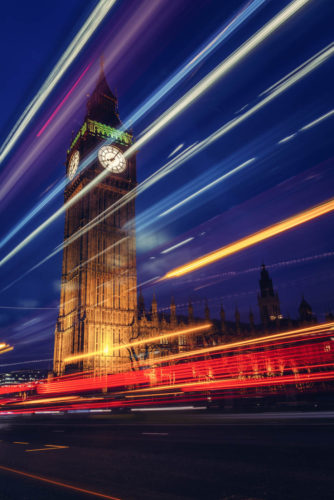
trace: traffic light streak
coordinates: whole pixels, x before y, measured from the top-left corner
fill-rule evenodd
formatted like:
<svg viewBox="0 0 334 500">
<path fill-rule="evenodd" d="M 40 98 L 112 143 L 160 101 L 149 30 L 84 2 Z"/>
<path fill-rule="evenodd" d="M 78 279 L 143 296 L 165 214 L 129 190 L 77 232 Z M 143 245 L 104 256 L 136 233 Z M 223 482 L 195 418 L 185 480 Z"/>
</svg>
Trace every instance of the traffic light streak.
<svg viewBox="0 0 334 500">
<path fill-rule="evenodd" d="M 106 347 L 102 350 L 79 354 L 65 358 L 64 362 L 67 363 L 100 355 L 110 355 L 110 353 L 121 350 L 128 349 L 139 346 L 166 339 L 174 338 L 178 336 L 185 335 L 198 332 L 209 329 L 213 326 L 209 323 L 204 324 L 199 326 L 164 334 L 153 337 L 138 341 L 131 342 L 127 344 L 119 345 L 115 347 Z"/>
<path fill-rule="evenodd" d="M 286 219 L 245 237 L 210 253 L 189 262 L 168 272 L 161 280 L 167 279 L 176 278 L 197 270 L 208 265 L 218 261 L 277 235 L 301 225 L 333 211 L 334 209 L 334 198 L 330 200 Z"/>
</svg>

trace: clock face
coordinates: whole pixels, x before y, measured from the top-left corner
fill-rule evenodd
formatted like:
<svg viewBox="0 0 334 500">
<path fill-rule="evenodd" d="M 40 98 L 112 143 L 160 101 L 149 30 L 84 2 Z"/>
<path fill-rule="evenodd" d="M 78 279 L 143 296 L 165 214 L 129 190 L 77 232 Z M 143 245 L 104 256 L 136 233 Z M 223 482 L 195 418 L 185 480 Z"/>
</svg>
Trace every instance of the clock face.
<svg viewBox="0 0 334 500">
<path fill-rule="evenodd" d="M 80 158 L 80 154 L 78 150 L 74 151 L 76 152 L 73 152 L 70 158 L 68 172 L 68 176 L 71 181 L 74 177 L 78 168 Z"/>
<path fill-rule="evenodd" d="M 123 172 L 126 168 L 126 161 L 121 151 L 115 147 L 110 145 L 108 145 L 100 148 L 98 155 L 99 160 L 102 166 L 107 169 L 113 173 L 119 173 Z"/>
</svg>

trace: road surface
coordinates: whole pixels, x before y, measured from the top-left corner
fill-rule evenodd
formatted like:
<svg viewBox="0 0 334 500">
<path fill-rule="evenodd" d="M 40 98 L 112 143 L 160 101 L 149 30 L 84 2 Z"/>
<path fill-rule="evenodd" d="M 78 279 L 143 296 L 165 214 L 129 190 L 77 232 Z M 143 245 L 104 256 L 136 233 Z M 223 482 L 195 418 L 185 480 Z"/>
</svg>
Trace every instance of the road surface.
<svg viewBox="0 0 334 500">
<path fill-rule="evenodd" d="M 113 498 L 128 500 L 210 499 L 215 500 L 288 500 L 309 499 L 334 500 L 333 454 L 334 450 L 334 412 L 277 414 L 273 413 L 233 415 L 208 414 L 203 412 L 188 413 L 151 412 L 125 415 L 93 415 L 88 418 L 58 416 L 54 417 L 4 418 L 0 419 L 0 500 L 23 500 Z M 83 492 L 71 488 L 89 490 Z"/>
</svg>

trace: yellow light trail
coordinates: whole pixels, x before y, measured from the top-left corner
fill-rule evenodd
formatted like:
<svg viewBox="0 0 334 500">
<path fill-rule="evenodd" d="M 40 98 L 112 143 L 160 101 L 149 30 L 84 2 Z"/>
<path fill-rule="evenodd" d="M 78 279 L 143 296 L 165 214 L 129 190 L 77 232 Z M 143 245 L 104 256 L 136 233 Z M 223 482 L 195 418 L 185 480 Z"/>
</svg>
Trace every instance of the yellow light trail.
<svg viewBox="0 0 334 500">
<path fill-rule="evenodd" d="M 236 50 L 182 97 L 145 130 L 140 138 L 130 148 L 125 151 L 124 156 L 127 159 L 137 152 L 142 146 L 148 142 L 191 104 L 195 101 L 224 75 L 228 73 L 236 64 L 240 62 L 273 33 L 293 16 L 311 0 L 294 0 Z M 24 239 L 0 261 L 0 267 L 9 260 L 68 209 L 75 204 L 92 189 L 101 182 L 109 175 L 109 171 L 105 169 L 54 213 Z M 93 151 L 89 158 L 93 159 L 97 151 Z"/>
<path fill-rule="evenodd" d="M 16 405 L 32 405 L 38 403 L 45 403 L 60 402 L 80 399 L 80 396 L 67 396 L 65 397 L 53 398 L 41 399 L 37 399 L 26 401 L 14 403 Z"/>
<path fill-rule="evenodd" d="M 243 238 L 205 255 L 174 269 L 168 272 L 161 280 L 169 279 L 179 277 L 199 269 L 229 256 L 291 229 L 331 212 L 334 210 L 334 198 L 317 206 L 311 208 L 291 217 Z"/>
<path fill-rule="evenodd" d="M 108 355 L 112 352 L 117 351 L 122 349 L 126 349 L 138 346 L 147 344 L 164 339 L 168 339 L 187 334 L 209 329 L 213 325 L 210 323 L 206 323 L 199 326 L 172 332 L 172 333 L 160 335 L 143 340 L 137 341 L 130 343 L 117 346 L 118 347 L 107 348 L 103 350 L 90 352 L 82 354 L 72 356 L 65 358 L 64 362 L 67 363 L 73 361 L 79 360 L 100 355 Z"/>
<path fill-rule="evenodd" d="M 80 402 L 87 401 L 93 401 L 101 399 L 95 397 L 91 398 L 84 398 L 80 396 L 63 396 L 61 397 L 49 398 L 41 399 L 35 398 L 37 399 L 33 399 L 26 401 L 13 403 L 13 404 L 18 405 L 31 405 L 45 403 L 67 402 L 72 401 L 76 401 L 80 400 Z"/>
<path fill-rule="evenodd" d="M 29 449 L 25 450 L 25 452 L 29 452 L 46 451 L 57 450 L 61 449 L 65 449 L 69 448 L 69 446 L 63 445 L 45 445 L 45 447 L 43 448 L 33 449 Z"/>
<path fill-rule="evenodd" d="M 296 338 L 305 335 L 319 334 L 332 328 L 334 328 L 334 322 L 330 322 L 315 326 L 273 334 L 251 339 L 224 344 L 190 351 L 155 359 L 151 363 L 142 361 L 141 364 L 146 366 L 149 364 L 153 365 L 184 358 L 191 357 L 202 356 L 200 355 L 215 353 L 219 351 L 229 350 L 233 348 L 236 348 L 261 344 L 276 340 L 280 340 L 294 336 Z"/>
<path fill-rule="evenodd" d="M 8 345 L 10 344 L 5 343 L 1 343 L 0 346 L 0 354 L 4 354 L 5 353 L 13 350 L 14 348 L 15 347 Z"/>
<path fill-rule="evenodd" d="M 107 14 L 116 2 L 116 0 L 101 0 L 99 2 L 61 57 L 35 96 L 25 109 L 10 132 L 0 149 L 0 163 L 2 163 L 22 134 L 26 127 L 33 118 L 69 67 L 78 55 Z"/>
<path fill-rule="evenodd" d="M 121 500 L 120 498 L 101 493 L 71 485 L 70 484 L 50 479 L 46 477 L 28 473 L 27 472 L 0 465 L 0 469 L 4 471 L 19 475 L 25 477 L 57 486 L 65 488 L 71 490 L 89 495 L 108 500 Z"/>
</svg>

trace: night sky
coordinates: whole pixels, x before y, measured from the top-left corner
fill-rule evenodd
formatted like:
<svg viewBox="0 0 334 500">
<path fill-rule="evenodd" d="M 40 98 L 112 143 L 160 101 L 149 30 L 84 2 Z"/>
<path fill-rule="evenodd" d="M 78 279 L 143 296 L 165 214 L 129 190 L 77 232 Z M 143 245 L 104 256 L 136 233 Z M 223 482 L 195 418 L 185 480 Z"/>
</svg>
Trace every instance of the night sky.
<svg viewBox="0 0 334 500">
<path fill-rule="evenodd" d="M 333 197 L 334 177 L 333 114 L 306 129 L 301 128 L 333 110 L 333 55 L 314 70 L 239 125 L 193 157 L 137 198 L 137 247 L 138 277 L 148 308 L 154 290 L 161 310 L 169 307 L 171 295 L 175 297 L 179 314 L 185 314 L 189 297 L 193 301 L 196 314 L 202 316 L 206 299 L 215 317 L 222 302 L 228 319 L 233 319 L 235 307 L 239 309 L 242 321 L 247 321 L 250 306 L 258 320 L 257 299 L 260 264 L 266 264 L 279 294 L 283 316 L 295 317 L 303 293 L 320 321 L 330 309 L 334 312 L 334 214 L 329 214 L 182 278 L 159 282 L 149 281 L 175 267 L 289 216 Z M 87 95 L 94 89 L 99 69 L 99 59 L 103 54 L 108 82 L 119 98 L 119 111 L 123 122 L 250 2 L 213 0 L 119 0 L 72 64 L 0 167 L 0 208 L 1 212 L 0 255 L 1 259 L 63 204 L 62 190 L 9 239 L 10 232 L 65 179 L 66 151 L 84 119 Z M 139 184 L 170 160 L 175 149 L 182 144 L 177 154 L 260 102 L 266 90 L 333 42 L 333 1 L 313 0 L 223 77 L 173 121 L 138 151 L 137 174 Z M 1 144 L 77 32 L 98 2 L 74 0 L 53 2 L 13 0 L 2 5 L 0 23 L 2 79 L 0 129 Z M 50 363 L 13 364 L 25 361 L 52 358 L 54 329 L 58 311 L 62 253 L 58 253 L 34 270 L 29 271 L 63 242 L 64 220 L 62 215 L 0 268 L 0 340 L 14 345 L 15 350 L 1 357 L 0 369 L 50 367 Z M 147 113 L 132 125 L 137 138 L 162 113 L 289 3 L 285 1 L 268 0 Z M 159 215 L 232 169 L 254 157 L 248 166 L 164 216 Z M 87 71 L 57 114 L 38 138 L 39 131 L 88 66 Z M 188 239 L 188 243 L 166 253 L 161 252 Z M 290 140 L 279 142 L 291 135 Z"/>
</svg>

